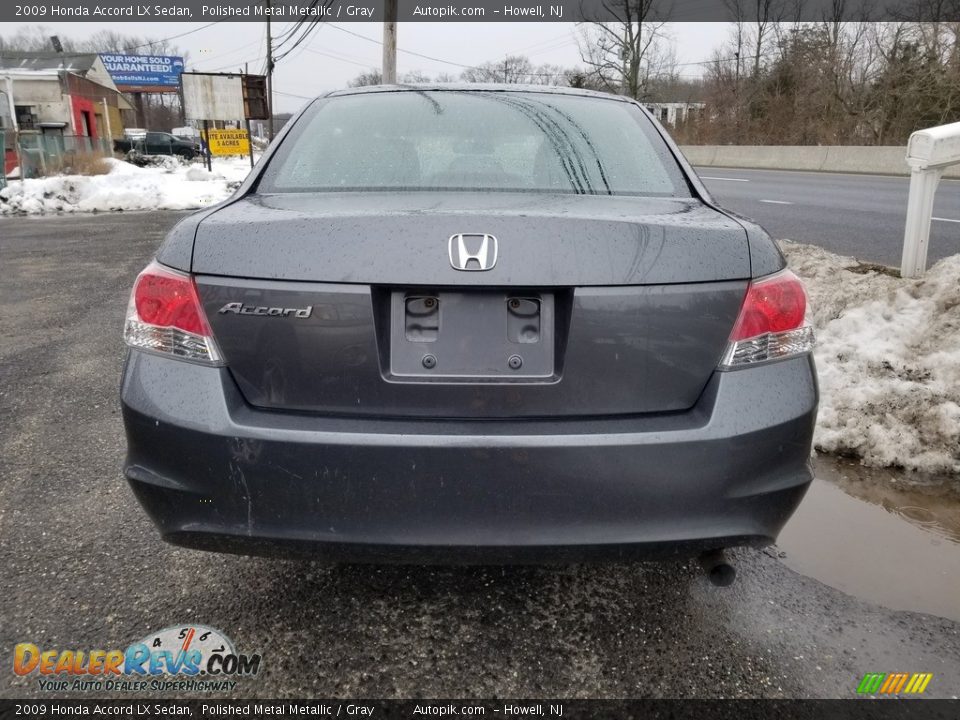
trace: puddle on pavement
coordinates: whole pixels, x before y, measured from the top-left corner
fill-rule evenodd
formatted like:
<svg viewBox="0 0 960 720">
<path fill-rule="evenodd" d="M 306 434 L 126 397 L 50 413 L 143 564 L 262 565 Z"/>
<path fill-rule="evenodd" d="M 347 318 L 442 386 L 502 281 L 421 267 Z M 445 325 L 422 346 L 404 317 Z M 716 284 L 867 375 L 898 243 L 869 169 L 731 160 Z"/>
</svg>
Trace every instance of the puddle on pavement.
<svg viewBox="0 0 960 720">
<path fill-rule="evenodd" d="M 924 612 L 960 621 L 960 490 L 946 480 L 922 479 L 898 471 L 864 468 L 852 461 L 819 455 L 814 464 L 817 477 L 797 511 L 780 535 L 776 548 L 787 554 L 782 561 L 794 570 L 864 600 L 892 609 Z"/>
</svg>

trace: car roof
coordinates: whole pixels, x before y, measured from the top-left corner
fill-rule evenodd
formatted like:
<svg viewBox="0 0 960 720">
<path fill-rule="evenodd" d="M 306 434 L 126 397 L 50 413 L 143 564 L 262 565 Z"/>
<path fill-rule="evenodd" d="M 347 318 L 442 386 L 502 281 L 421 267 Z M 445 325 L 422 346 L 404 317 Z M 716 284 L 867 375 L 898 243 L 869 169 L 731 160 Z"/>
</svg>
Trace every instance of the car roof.
<svg viewBox="0 0 960 720">
<path fill-rule="evenodd" d="M 635 104 L 635 101 L 627 97 L 591 90 L 560 86 L 504 83 L 419 83 L 415 84 L 374 85 L 330 91 L 321 97 L 333 97 L 391 92 L 468 92 L 538 93 L 543 94 L 568 95 L 611 100 Z"/>
</svg>

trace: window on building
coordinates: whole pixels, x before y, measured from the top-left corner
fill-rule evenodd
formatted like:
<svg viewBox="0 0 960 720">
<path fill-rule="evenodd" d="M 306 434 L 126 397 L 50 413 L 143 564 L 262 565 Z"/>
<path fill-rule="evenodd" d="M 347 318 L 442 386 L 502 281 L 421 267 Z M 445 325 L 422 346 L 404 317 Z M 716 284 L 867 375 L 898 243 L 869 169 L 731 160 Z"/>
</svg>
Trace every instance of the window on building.
<svg viewBox="0 0 960 720">
<path fill-rule="evenodd" d="M 34 129 L 36 121 L 36 117 L 33 111 L 33 106 L 19 105 L 15 105 L 15 110 L 19 127 L 22 130 Z"/>
</svg>

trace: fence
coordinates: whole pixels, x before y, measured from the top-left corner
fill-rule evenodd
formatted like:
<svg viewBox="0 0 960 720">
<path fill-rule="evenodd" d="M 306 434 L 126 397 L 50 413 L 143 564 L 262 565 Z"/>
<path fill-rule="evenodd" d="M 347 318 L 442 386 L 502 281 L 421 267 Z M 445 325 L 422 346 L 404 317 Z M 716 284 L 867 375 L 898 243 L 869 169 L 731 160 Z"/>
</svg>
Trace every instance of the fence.
<svg viewBox="0 0 960 720">
<path fill-rule="evenodd" d="M 53 172 L 58 172 L 76 165 L 79 159 L 94 156 L 112 156 L 112 148 L 113 142 L 111 138 L 95 138 L 83 136 L 68 136 L 48 134 L 23 134 L 19 137 L 19 158 L 15 161 L 21 163 L 21 177 L 28 178 L 43 176 Z"/>
</svg>

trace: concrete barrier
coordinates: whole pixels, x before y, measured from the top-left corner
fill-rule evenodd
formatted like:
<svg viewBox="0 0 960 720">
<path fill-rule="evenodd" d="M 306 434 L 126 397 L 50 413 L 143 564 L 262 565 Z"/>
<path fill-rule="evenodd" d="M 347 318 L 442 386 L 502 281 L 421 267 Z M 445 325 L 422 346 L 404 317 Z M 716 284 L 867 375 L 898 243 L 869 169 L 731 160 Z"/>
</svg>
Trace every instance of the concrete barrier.
<svg viewBox="0 0 960 720">
<path fill-rule="evenodd" d="M 685 145 L 680 148 L 692 165 L 704 167 L 719 167 L 757 169 L 804 170 L 809 171 L 907 176 L 911 173 L 906 161 L 906 149 L 902 146 L 744 146 L 722 145 Z M 944 177 L 960 179 L 960 166 L 953 166 L 945 172 Z"/>
</svg>

